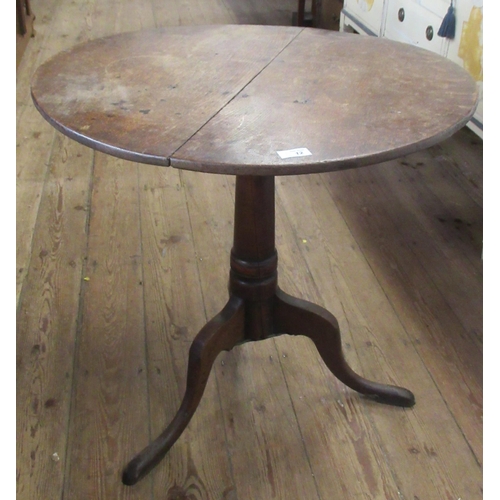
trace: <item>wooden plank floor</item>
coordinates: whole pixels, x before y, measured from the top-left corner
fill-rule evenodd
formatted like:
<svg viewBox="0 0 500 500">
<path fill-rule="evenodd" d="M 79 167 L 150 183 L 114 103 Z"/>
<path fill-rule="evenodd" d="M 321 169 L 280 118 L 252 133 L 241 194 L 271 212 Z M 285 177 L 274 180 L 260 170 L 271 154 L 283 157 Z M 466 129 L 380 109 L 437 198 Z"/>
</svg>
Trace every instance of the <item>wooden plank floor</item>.
<svg viewBox="0 0 500 500">
<path fill-rule="evenodd" d="M 52 55 L 76 43 L 106 35 L 156 26 L 217 23 L 290 24 L 296 6 L 293 0 L 32 0 L 36 31 L 17 69 L 17 500 L 174 499 L 207 500 L 334 499 L 479 500 L 482 493 L 482 141 L 465 128 L 438 146 L 398 160 L 356 170 L 318 175 L 284 177 L 277 180 L 277 239 L 281 287 L 287 292 L 327 307 L 339 320 L 347 360 L 362 376 L 407 387 L 416 393 L 417 403 L 411 410 L 379 405 L 347 389 L 327 370 L 310 340 L 285 336 L 236 348 L 218 357 L 200 406 L 189 426 L 162 463 L 136 487 L 123 487 L 120 478 L 123 465 L 163 429 L 176 412 L 184 391 L 188 348 L 197 331 L 225 304 L 234 201 L 234 178 L 133 164 L 94 152 L 56 133 L 35 110 L 29 95 L 30 78 L 38 65 Z"/>
</svg>

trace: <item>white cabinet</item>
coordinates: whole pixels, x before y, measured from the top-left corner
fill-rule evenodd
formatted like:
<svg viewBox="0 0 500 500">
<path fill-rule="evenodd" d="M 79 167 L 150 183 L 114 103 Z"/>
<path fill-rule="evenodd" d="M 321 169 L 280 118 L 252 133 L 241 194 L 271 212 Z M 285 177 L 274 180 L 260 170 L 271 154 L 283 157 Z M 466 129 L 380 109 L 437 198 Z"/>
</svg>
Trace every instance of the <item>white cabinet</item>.
<svg viewBox="0 0 500 500">
<path fill-rule="evenodd" d="M 437 53 L 452 60 L 466 69 L 477 82 L 481 97 L 476 113 L 467 125 L 482 138 L 483 121 L 482 114 L 483 46 L 482 28 L 483 12 L 483 0 L 453 0 L 454 11 L 456 20 L 455 38 L 449 39 L 438 36 L 439 29 L 450 5 L 450 0 L 345 0 L 340 19 L 340 31 L 353 31 L 366 35 L 379 36 L 418 46 Z"/>
<path fill-rule="evenodd" d="M 381 36 L 385 9 L 384 0 L 344 0 L 344 6 L 341 15 L 341 31 L 343 19 L 358 33 L 372 35 Z"/>
</svg>

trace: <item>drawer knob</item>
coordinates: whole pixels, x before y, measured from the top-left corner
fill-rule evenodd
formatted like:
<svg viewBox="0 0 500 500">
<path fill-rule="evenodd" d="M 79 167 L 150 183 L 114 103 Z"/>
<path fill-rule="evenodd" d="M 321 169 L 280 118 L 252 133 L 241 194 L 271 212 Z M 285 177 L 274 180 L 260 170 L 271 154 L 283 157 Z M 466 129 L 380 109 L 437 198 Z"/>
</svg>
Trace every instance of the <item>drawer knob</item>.
<svg viewBox="0 0 500 500">
<path fill-rule="evenodd" d="M 400 8 L 398 12 L 398 18 L 400 22 L 403 22 L 405 17 L 405 12 L 403 8 Z"/>
<path fill-rule="evenodd" d="M 428 26 L 426 30 L 426 36 L 427 40 L 431 41 L 433 38 L 434 32 L 432 26 Z"/>
</svg>

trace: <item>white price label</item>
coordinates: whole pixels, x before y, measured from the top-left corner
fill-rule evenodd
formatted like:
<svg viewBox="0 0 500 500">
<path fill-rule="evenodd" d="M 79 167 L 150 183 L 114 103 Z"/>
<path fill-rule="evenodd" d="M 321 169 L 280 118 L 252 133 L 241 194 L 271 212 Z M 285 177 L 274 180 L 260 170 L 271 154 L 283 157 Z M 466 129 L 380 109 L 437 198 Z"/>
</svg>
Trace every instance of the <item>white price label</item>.
<svg viewBox="0 0 500 500">
<path fill-rule="evenodd" d="M 283 159 L 295 157 L 308 156 L 313 154 L 306 148 L 296 148 L 294 149 L 279 151 L 277 151 L 277 154 Z"/>
</svg>

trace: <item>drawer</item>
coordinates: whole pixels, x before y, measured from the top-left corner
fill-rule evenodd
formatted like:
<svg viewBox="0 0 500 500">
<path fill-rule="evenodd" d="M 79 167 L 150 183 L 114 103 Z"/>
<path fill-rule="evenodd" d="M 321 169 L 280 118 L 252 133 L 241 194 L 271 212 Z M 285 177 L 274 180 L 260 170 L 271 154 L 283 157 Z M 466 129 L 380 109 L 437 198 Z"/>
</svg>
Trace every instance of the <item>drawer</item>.
<svg viewBox="0 0 500 500">
<path fill-rule="evenodd" d="M 440 37 L 437 34 L 448 7 L 444 2 L 438 1 L 434 2 L 432 12 L 419 2 L 412 0 L 388 0 L 385 29 L 383 35 L 384 37 L 418 46 L 445 56 L 448 43 L 447 39 Z"/>
<path fill-rule="evenodd" d="M 347 19 L 351 18 L 359 24 L 363 25 L 371 31 L 374 35 L 380 36 L 384 10 L 384 0 L 344 0 L 343 13 Z"/>
</svg>

